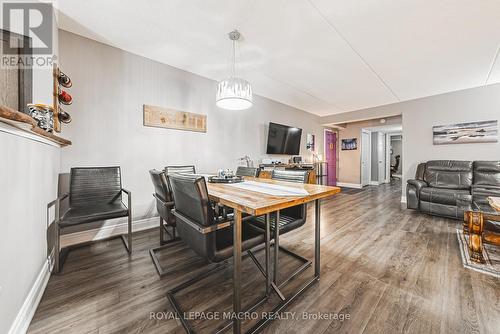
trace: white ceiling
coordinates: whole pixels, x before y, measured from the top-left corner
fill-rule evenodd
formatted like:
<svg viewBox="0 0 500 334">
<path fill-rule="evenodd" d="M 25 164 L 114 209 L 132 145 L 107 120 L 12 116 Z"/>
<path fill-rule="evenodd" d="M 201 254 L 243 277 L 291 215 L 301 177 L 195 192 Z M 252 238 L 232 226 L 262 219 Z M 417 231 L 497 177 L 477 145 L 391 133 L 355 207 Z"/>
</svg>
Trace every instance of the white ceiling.
<svg viewBox="0 0 500 334">
<path fill-rule="evenodd" d="M 350 111 L 494 83 L 500 83 L 500 56 L 494 61 L 500 45 L 500 0 L 366 0 L 362 1 L 332 0 L 128 0 L 62 0 L 57 3 L 61 28 L 218 81 L 229 74 L 230 44 L 226 34 L 235 28 L 241 31 L 243 39 L 239 47 L 240 75 L 251 82 L 255 93 L 318 115 L 326 115 Z"/>
</svg>

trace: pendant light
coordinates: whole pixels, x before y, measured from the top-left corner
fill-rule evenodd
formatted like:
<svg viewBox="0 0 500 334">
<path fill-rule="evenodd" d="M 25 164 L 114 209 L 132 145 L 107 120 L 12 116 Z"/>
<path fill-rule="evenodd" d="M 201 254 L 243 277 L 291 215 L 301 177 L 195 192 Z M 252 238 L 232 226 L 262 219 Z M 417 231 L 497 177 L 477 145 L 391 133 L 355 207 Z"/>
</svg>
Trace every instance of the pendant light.
<svg viewBox="0 0 500 334">
<path fill-rule="evenodd" d="M 216 105 L 221 108 L 231 110 L 242 110 L 250 108 L 253 104 L 252 99 L 252 88 L 249 82 L 241 78 L 236 77 L 235 71 L 236 55 L 236 43 L 240 37 L 240 33 L 236 30 L 229 33 L 229 38 L 232 42 L 232 70 L 231 77 L 223 80 L 219 82 L 216 97 Z"/>
</svg>

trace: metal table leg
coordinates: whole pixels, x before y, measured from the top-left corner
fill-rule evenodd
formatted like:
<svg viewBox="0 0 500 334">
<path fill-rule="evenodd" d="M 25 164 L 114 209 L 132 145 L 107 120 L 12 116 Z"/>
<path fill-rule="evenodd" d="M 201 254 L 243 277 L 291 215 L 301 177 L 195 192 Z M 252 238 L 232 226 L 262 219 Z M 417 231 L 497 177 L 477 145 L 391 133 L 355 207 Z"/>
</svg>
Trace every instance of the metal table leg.
<svg viewBox="0 0 500 334">
<path fill-rule="evenodd" d="M 318 199 L 316 200 L 315 201 L 315 260 L 314 264 L 315 276 L 318 280 L 320 276 L 320 214 L 320 200 Z"/>
<path fill-rule="evenodd" d="M 274 272 L 273 281 L 276 286 L 278 286 L 278 281 L 279 261 L 279 228 L 280 214 L 279 209 L 278 211 L 276 211 L 275 229 L 275 233 L 274 254 Z"/>
<path fill-rule="evenodd" d="M 268 323 L 277 318 L 277 315 L 281 312 L 296 299 L 304 293 L 308 289 L 320 280 L 320 275 L 320 206 L 320 200 L 315 200 L 315 250 L 314 269 L 315 273 L 313 278 L 306 283 L 297 291 L 291 296 L 285 299 L 278 305 L 272 310 L 268 317 L 262 319 L 245 333 L 257 333 L 263 330 L 264 327 L 268 325 Z"/>
<path fill-rule="evenodd" d="M 234 263 L 233 268 L 233 316 L 234 314 L 233 323 L 233 333 L 237 334 L 241 334 L 241 319 L 239 318 L 241 310 L 241 275 L 242 231 L 242 215 L 241 211 L 235 209 L 234 212 L 233 239 L 233 259 Z"/>
<path fill-rule="evenodd" d="M 271 283 L 270 266 L 270 214 L 268 213 L 265 217 L 265 223 L 266 227 L 265 234 L 265 261 L 266 281 L 266 294 L 269 298 L 270 294 Z"/>
</svg>

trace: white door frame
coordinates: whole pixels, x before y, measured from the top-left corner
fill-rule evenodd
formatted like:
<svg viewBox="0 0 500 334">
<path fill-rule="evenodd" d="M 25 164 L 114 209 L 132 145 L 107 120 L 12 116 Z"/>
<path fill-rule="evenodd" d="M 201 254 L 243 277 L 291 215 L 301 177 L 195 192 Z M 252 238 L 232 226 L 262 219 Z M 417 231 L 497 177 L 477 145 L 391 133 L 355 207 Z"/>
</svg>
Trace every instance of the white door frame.
<svg viewBox="0 0 500 334">
<path fill-rule="evenodd" d="M 390 175 L 391 155 L 391 141 L 392 137 L 402 136 L 404 134 L 400 133 L 387 133 L 386 142 L 386 183 L 390 182 Z M 400 160 L 401 169 L 402 171 L 402 160 Z M 400 153 L 404 154 L 403 149 L 402 147 L 402 152 Z"/>
<path fill-rule="evenodd" d="M 324 128 L 323 137 L 323 153 L 321 161 L 326 161 L 326 149 L 327 151 L 326 142 L 326 133 L 328 132 L 333 133 L 337 133 L 336 139 L 338 142 L 340 135 L 339 137 L 339 132 L 334 131 L 330 129 Z M 336 152 L 335 162 L 336 160 L 335 173 L 336 173 L 335 178 L 338 184 L 338 146 L 336 142 L 336 144 L 337 148 L 335 154 Z M 327 169 L 326 184 L 328 184 L 328 166 L 327 164 Z M 324 180 L 320 180 L 318 181 L 322 181 Z M 324 170 L 323 173 L 325 172 Z"/>
<path fill-rule="evenodd" d="M 382 153 L 378 158 L 377 164 L 378 168 L 379 168 L 377 177 L 377 181 L 379 185 L 385 183 L 386 183 L 386 165 L 387 165 L 386 161 L 387 151 L 386 142 L 387 134 L 383 132 L 378 132 L 377 144 L 377 155 L 379 154 L 378 153 Z M 384 170 L 381 169 L 384 168 Z M 380 151 L 383 150 L 382 152 Z"/>
<path fill-rule="evenodd" d="M 369 130 L 363 129 L 361 130 L 360 151 L 360 166 L 361 172 L 360 174 L 361 178 L 360 183 L 362 188 L 363 187 L 370 184 L 371 176 L 371 133 Z M 363 182 L 364 178 L 363 159 L 363 133 L 366 133 L 368 136 L 368 170 L 370 173 L 370 175 L 368 175 L 368 182 L 366 183 Z"/>
</svg>

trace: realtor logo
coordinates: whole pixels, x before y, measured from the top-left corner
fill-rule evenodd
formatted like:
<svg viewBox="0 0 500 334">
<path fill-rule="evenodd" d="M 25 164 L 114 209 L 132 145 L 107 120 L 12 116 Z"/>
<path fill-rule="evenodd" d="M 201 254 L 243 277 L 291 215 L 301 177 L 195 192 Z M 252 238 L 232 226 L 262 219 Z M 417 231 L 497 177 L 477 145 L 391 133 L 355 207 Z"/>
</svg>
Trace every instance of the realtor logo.
<svg viewBox="0 0 500 334">
<path fill-rule="evenodd" d="M 20 55 L 18 54 L 43 55 L 52 54 L 53 13 L 53 9 L 52 4 L 48 3 L 16 2 L 3 3 L 3 12 L 2 16 L 3 22 L 3 29 L 12 32 L 18 33 L 30 38 L 24 39 L 10 37 L 9 43 L 3 44 L 3 54 Z"/>
</svg>

